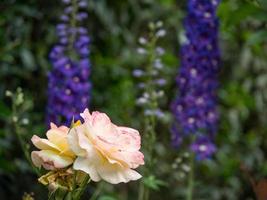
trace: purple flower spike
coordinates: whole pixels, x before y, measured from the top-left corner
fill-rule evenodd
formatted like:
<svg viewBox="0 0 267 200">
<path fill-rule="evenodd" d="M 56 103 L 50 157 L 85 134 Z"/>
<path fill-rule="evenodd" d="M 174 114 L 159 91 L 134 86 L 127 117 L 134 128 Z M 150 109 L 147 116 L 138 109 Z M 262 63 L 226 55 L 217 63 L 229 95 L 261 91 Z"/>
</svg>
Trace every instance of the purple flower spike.
<svg viewBox="0 0 267 200">
<path fill-rule="evenodd" d="M 133 76 L 136 77 L 140 77 L 144 75 L 144 71 L 139 69 L 135 69 L 133 72 Z"/>
<path fill-rule="evenodd" d="M 219 118 L 217 108 L 217 98 L 218 78 L 220 58 L 220 54 L 218 44 L 218 19 L 216 16 L 216 11 L 219 1 L 217 0 L 210 1 L 204 0 L 188 0 L 188 15 L 184 22 L 186 33 L 186 41 L 181 48 L 181 66 L 176 80 L 179 89 L 179 93 L 172 105 L 172 110 L 175 118 L 175 122 L 172 129 L 172 136 L 174 145 L 179 145 L 183 142 L 184 138 L 192 135 L 196 135 L 201 131 L 201 136 L 193 137 L 196 138 L 191 147 L 191 150 L 196 153 L 197 158 L 202 159 L 208 158 L 214 153 L 216 149 L 212 142 L 217 131 L 218 122 Z"/>
<path fill-rule="evenodd" d="M 90 69 L 91 65 L 88 57 L 90 53 L 89 47 L 90 41 L 87 31 L 84 27 L 72 27 L 69 22 L 71 18 L 71 14 L 73 7 L 70 0 L 61 0 L 66 4 L 67 4 L 63 15 L 61 15 L 61 23 L 56 26 L 58 38 L 58 43 L 51 50 L 49 57 L 52 65 L 52 69 L 48 76 L 48 100 L 46 121 L 48 125 L 51 121 L 52 122 L 58 125 L 62 124 L 69 125 L 74 117 L 75 121 L 79 119 L 79 114 L 86 108 L 87 108 L 90 101 L 90 97 L 91 85 L 89 81 Z M 86 18 L 87 14 L 83 12 L 82 14 L 82 18 Z M 80 8 L 85 7 L 80 1 Z"/>
<path fill-rule="evenodd" d="M 62 15 L 60 18 L 61 20 L 65 22 L 69 21 L 69 16 L 65 15 Z"/>
<path fill-rule="evenodd" d="M 72 1 L 70 0 L 62 0 L 63 3 L 68 4 Z"/>
<path fill-rule="evenodd" d="M 80 0 L 79 5 L 81 8 L 86 8 L 88 5 L 86 1 L 81 1 Z"/>
<path fill-rule="evenodd" d="M 163 86 L 166 85 L 167 81 L 165 79 L 161 78 L 162 79 L 158 79 L 155 81 L 157 85 L 158 84 L 159 86 Z"/>
<path fill-rule="evenodd" d="M 209 158 L 216 152 L 216 148 L 212 141 L 207 137 L 198 137 L 195 142 L 191 145 L 191 149 L 196 155 L 198 160 L 201 160 Z"/>
<path fill-rule="evenodd" d="M 76 17 L 77 20 L 80 21 L 87 19 L 88 15 L 87 13 L 83 12 L 79 13 L 78 13 Z"/>
</svg>

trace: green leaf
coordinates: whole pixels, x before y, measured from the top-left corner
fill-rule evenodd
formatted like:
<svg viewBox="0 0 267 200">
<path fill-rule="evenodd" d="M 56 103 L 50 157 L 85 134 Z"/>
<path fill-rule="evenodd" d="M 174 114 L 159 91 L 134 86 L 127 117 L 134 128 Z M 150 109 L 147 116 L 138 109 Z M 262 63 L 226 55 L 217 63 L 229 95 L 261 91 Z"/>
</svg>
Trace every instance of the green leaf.
<svg viewBox="0 0 267 200">
<path fill-rule="evenodd" d="M 16 167 L 13 163 L 12 161 L 8 161 L 4 156 L 0 154 L 0 172 L 3 171 L 11 173 L 14 173 L 15 172 L 17 168 Z"/>
<path fill-rule="evenodd" d="M 1 110 L 0 114 L 0 118 L 3 119 L 4 119 L 10 116 L 11 114 L 11 110 L 4 104 L 5 103 L 0 101 L 0 112 Z"/>
<path fill-rule="evenodd" d="M 267 9 L 267 1 L 265 0 L 257 0 L 259 4 L 262 8 Z"/>
<path fill-rule="evenodd" d="M 143 179 L 145 180 L 143 180 L 145 185 L 149 188 L 153 190 L 159 190 L 160 186 L 166 186 L 167 184 L 167 183 L 161 180 L 157 179 L 156 178 L 156 177 L 152 175 L 150 176 Z"/>
<path fill-rule="evenodd" d="M 97 200 L 119 200 L 117 198 L 110 196 L 105 195 L 105 196 L 98 197 L 100 198 Z"/>
<path fill-rule="evenodd" d="M 225 21 L 226 23 L 225 27 L 227 27 L 235 25 L 240 23 L 246 19 L 246 18 L 255 14 L 256 14 L 262 10 L 260 9 L 254 5 L 249 3 L 243 4 L 242 6 L 238 6 L 234 3 L 231 1 L 227 2 L 222 2 L 219 7 L 218 11 L 218 15 L 221 19 Z"/>
<path fill-rule="evenodd" d="M 175 5 L 175 1 L 173 0 L 160 0 L 160 3 L 165 6 L 169 6 L 167 7 L 173 6 L 174 3 Z"/>
<path fill-rule="evenodd" d="M 261 30 L 263 31 L 260 31 L 253 33 L 248 37 L 248 41 L 247 41 L 249 45 L 254 45 L 259 44 L 267 40 L 267 31 L 265 30 Z"/>
<path fill-rule="evenodd" d="M 33 54 L 28 49 L 24 48 L 23 48 L 20 53 L 21 58 L 24 66 L 29 69 L 31 69 L 31 70 L 35 68 L 35 62 Z"/>
</svg>

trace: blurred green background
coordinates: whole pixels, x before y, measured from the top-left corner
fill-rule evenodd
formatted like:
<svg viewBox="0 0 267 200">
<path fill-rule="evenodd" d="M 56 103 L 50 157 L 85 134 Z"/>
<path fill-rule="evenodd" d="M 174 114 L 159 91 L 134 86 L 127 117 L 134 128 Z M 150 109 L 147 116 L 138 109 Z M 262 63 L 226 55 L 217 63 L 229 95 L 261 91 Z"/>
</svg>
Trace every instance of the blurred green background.
<svg viewBox="0 0 267 200">
<path fill-rule="evenodd" d="M 198 164 L 196 168 L 196 200 L 244 200 L 255 199 L 251 185 L 240 168 L 241 165 L 247 166 L 255 180 L 262 180 L 267 174 L 267 29 L 267 2 L 263 0 L 223 0 L 218 11 L 220 19 L 220 43 L 222 55 L 222 68 L 220 76 L 221 86 L 219 92 L 221 119 L 220 128 L 217 139 L 218 152 L 213 159 Z M 17 114 L 22 121 L 19 125 L 19 132 L 28 142 L 33 134 L 44 134 L 46 129 L 44 122 L 46 101 L 47 73 L 51 67 L 48 58 L 48 54 L 53 44 L 57 41 L 55 29 L 59 16 L 63 9 L 60 1 L 48 0 L 44 1 L 28 0 L 1 0 L 0 5 L 0 135 L 0 199 L 21 199 L 24 192 L 35 192 L 35 199 L 46 199 L 46 189 L 37 183 L 37 179 L 26 162 L 15 135 L 15 129 L 12 124 L 11 102 L 5 95 L 6 90 L 15 91 L 17 87 L 21 87 L 25 93 L 23 105 L 19 109 Z M 176 94 L 175 78 L 179 65 L 179 39 L 183 31 L 182 20 L 186 13 L 186 0 L 118 0 L 114 1 L 102 0 L 90 0 L 88 8 L 89 19 L 86 23 L 92 40 L 91 51 L 92 70 L 91 77 L 93 85 L 92 101 L 90 106 L 90 110 L 99 110 L 107 112 L 116 124 L 122 124 L 138 128 L 142 133 L 141 120 L 141 113 L 134 103 L 138 93 L 136 88 L 137 82 L 132 76 L 132 70 L 140 64 L 136 52 L 138 38 L 147 32 L 147 22 L 160 20 L 164 22 L 168 35 L 160 43 L 166 50 L 164 57 L 169 84 L 166 88 L 166 101 L 163 109 L 169 110 L 169 104 Z M 153 192 L 150 199 L 182 199 L 186 183 L 185 179 L 181 177 L 181 170 L 174 165 L 175 159 L 183 154 L 187 149 L 173 149 L 170 144 L 169 122 L 158 124 L 158 142 L 157 151 L 158 159 L 157 176 L 166 182 L 165 186 Z M 99 199 L 135 199 L 137 183 L 133 182 L 127 185 L 110 186 L 105 183 Z M 29 124 L 23 123 L 23 119 L 29 119 Z M 88 194 L 96 188 L 93 184 Z"/>
</svg>

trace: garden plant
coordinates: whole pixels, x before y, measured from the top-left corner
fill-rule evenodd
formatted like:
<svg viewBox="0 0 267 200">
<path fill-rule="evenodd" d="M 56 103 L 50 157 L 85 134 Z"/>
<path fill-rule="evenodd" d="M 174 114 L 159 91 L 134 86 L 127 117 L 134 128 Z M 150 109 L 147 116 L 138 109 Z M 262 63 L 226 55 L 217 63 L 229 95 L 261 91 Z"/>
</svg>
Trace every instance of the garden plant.
<svg viewBox="0 0 267 200">
<path fill-rule="evenodd" d="M 1 0 L 0 5 L 0 179 L 0 200 L 168 200 L 267 200 L 267 0 L 56 0 Z"/>
</svg>

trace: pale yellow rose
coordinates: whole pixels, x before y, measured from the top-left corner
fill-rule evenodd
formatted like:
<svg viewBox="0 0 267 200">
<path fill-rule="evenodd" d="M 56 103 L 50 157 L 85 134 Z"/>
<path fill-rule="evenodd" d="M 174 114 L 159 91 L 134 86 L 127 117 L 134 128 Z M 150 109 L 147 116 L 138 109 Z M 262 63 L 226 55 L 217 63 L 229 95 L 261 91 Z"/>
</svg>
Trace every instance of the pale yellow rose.
<svg viewBox="0 0 267 200">
<path fill-rule="evenodd" d="M 140 179 L 141 175 L 133 169 L 137 168 L 140 165 L 144 165 L 144 155 L 139 151 L 141 143 L 140 136 L 137 130 L 125 127 L 121 127 L 114 125 L 106 114 L 93 111 L 92 116 L 86 108 L 84 113 L 80 115 L 85 119 L 85 123 L 72 129 L 71 130 L 68 136 L 68 140 L 71 148 L 77 157 L 73 165 L 73 169 L 83 171 L 87 173 L 93 181 L 99 181 L 102 179 L 110 183 L 115 184 Z"/>
<path fill-rule="evenodd" d="M 40 151 L 32 151 L 31 156 L 33 163 L 36 167 L 41 167 L 42 165 L 45 169 L 50 170 L 54 170 L 64 168 L 72 164 L 75 158 L 75 156 L 71 149 L 69 147 L 68 140 L 67 142 L 67 137 L 69 129 L 68 127 L 64 126 L 57 127 L 55 124 L 51 123 L 51 129 L 47 131 L 46 135 L 48 139 L 43 139 L 35 135 L 31 139 L 33 143 Z"/>
</svg>

